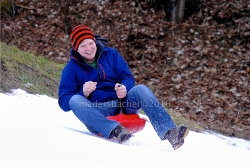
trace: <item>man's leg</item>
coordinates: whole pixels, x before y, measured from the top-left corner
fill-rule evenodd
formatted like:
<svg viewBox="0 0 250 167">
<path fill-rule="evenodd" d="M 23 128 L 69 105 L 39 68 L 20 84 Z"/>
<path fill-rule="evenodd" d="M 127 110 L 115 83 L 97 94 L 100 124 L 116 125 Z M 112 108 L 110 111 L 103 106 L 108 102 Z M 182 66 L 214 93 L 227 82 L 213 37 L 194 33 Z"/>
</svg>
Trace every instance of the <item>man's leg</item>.
<svg viewBox="0 0 250 167">
<path fill-rule="evenodd" d="M 113 129 L 119 125 L 119 123 L 118 122 L 107 119 L 97 108 L 98 104 L 92 103 L 89 100 L 82 96 L 78 95 L 75 95 L 70 99 L 69 104 L 71 108 L 71 109 L 77 118 L 87 127 L 90 132 L 95 133 L 99 133 L 106 138 L 109 138 L 111 133 Z M 101 109 L 102 113 L 104 111 L 103 107 L 105 107 L 103 105 L 99 104 L 99 108 L 101 105 L 102 111 Z"/>
<path fill-rule="evenodd" d="M 165 136 L 168 130 L 175 128 L 176 126 L 172 119 L 165 109 L 163 107 L 155 96 L 149 88 L 144 85 L 137 85 L 129 91 L 125 100 L 124 100 L 126 103 L 126 107 L 125 112 L 129 113 L 138 112 L 138 111 L 141 107 L 145 113 L 149 118 L 152 125 L 160 138 L 163 139 Z"/>
<path fill-rule="evenodd" d="M 128 93 L 126 99 L 127 106 L 126 108 L 126 112 L 130 113 L 137 110 L 137 112 L 139 108 L 142 108 L 145 113 L 149 118 L 151 123 L 161 140 L 163 140 L 167 139 L 175 150 L 182 146 L 184 142 L 184 138 L 187 136 L 188 132 L 189 131 L 187 127 L 183 125 L 177 126 L 175 124 L 171 117 L 159 102 L 150 89 L 144 85 L 138 85 L 131 89 Z"/>
</svg>

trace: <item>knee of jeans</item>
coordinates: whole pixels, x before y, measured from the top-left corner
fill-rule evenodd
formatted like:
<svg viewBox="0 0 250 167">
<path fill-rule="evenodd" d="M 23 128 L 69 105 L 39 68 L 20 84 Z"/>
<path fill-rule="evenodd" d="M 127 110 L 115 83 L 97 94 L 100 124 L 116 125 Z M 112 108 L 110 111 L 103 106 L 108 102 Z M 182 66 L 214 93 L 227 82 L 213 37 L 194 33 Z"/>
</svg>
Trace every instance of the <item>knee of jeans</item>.
<svg viewBox="0 0 250 167">
<path fill-rule="evenodd" d="M 76 105 L 78 102 L 77 103 L 78 100 L 76 99 L 79 99 L 79 96 L 82 97 L 79 95 L 74 95 L 70 98 L 69 103 L 69 105 L 72 109 L 72 106 Z"/>
<path fill-rule="evenodd" d="M 136 86 L 135 85 L 134 90 L 139 93 L 143 92 L 148 91 L 148 87 L 146 85 L 140 84 Z"/>
<path fill-rule="evenodd" d="M 142 97 L 147 95 L 149 90 L 148 87 L 142 84 L 138 85 L 137 85 L 130 90 L 128 94 L 128 97 L 132 97 L 130 96 L 137 98 Z"/>
</svg>

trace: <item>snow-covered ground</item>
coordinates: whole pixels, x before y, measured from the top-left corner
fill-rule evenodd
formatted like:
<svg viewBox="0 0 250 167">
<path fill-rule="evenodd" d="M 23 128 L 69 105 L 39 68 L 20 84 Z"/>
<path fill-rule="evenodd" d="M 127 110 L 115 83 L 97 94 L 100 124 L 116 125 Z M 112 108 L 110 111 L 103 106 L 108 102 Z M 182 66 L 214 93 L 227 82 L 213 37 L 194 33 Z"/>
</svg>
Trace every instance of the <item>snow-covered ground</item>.
<svg viewBox="0 0 250 167">
<path fill-rule="evenodd" d="M 205 133 L 198 133 L 191 131 L 185 140 L 185 144 L 175 152 L 167 141 L 160 141 L 149 122 L 147 122 L 143 131 L 136 133 L 132 139 L 127 143 L 122 145 L 112 141 L 106 140 L 92 135 L 78 119 L 70 112 L 65 113 L 58 107 L 57 100 L 43 95 L 37 95 L 27 94 L 24 90 L 17 89 L 11 94 L 0 94 L 0 135 L 0 167 L 61 167 L 96 166 L 109 167 L 138 166 L 136 167 L 149 166 L 198 167 L 239 167 L 249 165 L 250 155 L 250 141 L 241 139 L 228 137 L 217 134 Z"/>
</svg>

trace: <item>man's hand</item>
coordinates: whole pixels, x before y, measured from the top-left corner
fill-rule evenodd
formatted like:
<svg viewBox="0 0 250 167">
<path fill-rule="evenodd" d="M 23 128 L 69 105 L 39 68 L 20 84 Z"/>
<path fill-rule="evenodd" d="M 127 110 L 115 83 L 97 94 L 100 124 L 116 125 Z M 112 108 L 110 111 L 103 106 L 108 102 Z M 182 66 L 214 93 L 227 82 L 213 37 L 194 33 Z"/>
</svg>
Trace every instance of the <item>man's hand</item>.
<svg viewBox="0 0 250 167">
<path fill-rule="evenodd" d="M 87 81 L 89 82 L 85 82 L 85 84 L 83 86 L 83 94 L 86 96 L 84 97 L 88 97 L 96 88 L 97 82 Z"/>
<path fill-rule="evenodd" d="M 117 83 L 115 86 L 115 90 L 118 98 L 120 99 L 124 98 L 127 94 L 127 90 L 125 86 L 121 84 Z"/>
</svg>

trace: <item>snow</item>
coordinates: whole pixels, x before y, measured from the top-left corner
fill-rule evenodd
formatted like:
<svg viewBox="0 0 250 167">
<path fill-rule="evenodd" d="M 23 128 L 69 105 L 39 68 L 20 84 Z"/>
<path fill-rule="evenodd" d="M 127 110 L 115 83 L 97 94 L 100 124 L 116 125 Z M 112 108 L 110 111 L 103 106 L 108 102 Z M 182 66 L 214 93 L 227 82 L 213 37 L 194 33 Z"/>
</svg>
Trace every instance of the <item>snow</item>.
<svg viewBox="0 0 250 167">
<path fill-rule="evenodd" d="M 59 107 L 56 99 L 43 95 L 37 95 L 29 94 L 20 89 L 16 89 L 10 94 L 0 94 L 1 107 L 0 118 L 0 167 L 55 167 L 102 166 L 106 167 L 141 166 L 163 166 L 186 167 L 227 167 L 244 166 L 249 163 L 250 157 L 250 141 L 237 138 L 229 137 L 214 133 L 199 133 L 191 131 L 185 140 L 185 144 L 175 152 L 167 141 L 160 141 L 153 129 L 150 123 L 147 122 L 143 131 L 136 133 L 130 141 L 124 144 L 119 144 L 114 140 L 110 140 L 102 139 L 90 133 L 80 121 L 74 116 L 72 112 L 63 112 Z"/>
</svg>

